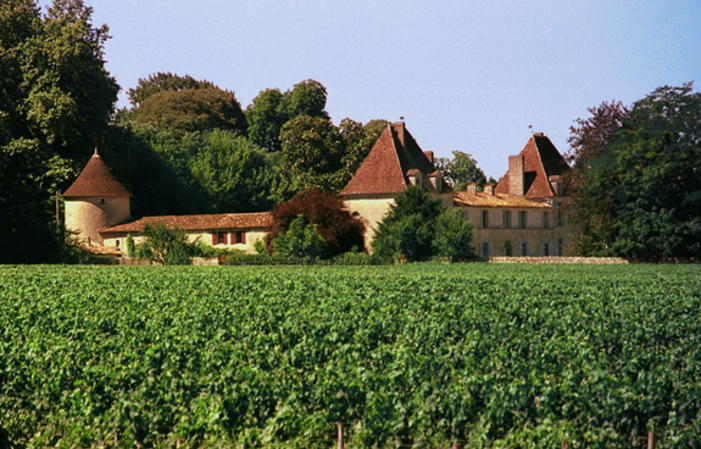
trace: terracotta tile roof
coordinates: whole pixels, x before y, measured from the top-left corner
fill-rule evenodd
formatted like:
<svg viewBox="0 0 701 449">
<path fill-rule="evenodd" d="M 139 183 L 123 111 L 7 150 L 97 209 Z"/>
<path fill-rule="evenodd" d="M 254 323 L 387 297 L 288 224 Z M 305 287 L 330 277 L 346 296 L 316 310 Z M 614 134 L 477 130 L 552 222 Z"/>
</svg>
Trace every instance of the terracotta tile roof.
<svg viewBox="0 0 701 449">
<path fill-rule="evenodd" d="M 559 176 L 569 170 L 569 167 L 560 153 L 552 143 L 549 138 L 541 133 L 536 133 L 529 140 L 524 148 L 519 154 L 524 157 L 524 170 L 525 174 L 524 187 L 525 192 L 524 197 L 531 198 L 556 196 L 549 181 L 550 176 Z M 499 182 L 495 189 L 495 193 L 505 194 L 509 193 L 509 169 Z"/>
<path fill-rule="evenodd" d="M 410 183 L 407 177 L 410 174 L 415 175 L 422 173 L 422 184 L 426 190 L 435 192 L 435 189 L 427 177 L 437 169 L 424 153 L 411 135 L 406 129 L 404 122 L 398 122 L 387 126 L 369 154 L 363 162 L 353 177 L 343 190 L 341 196 L 387 195 L 392 196 L 403 192 Z M 446 183 L 442 184 L 447 187 Z"/>
<path fill-rule="evenodd" d="M 477 192 L 474 194 L 466 192 L 454 192 L 453 203 L 456 207 L 492 207 L 515 208 L 551 208 L 549 202 L 545 201 L 536 201 L 521 197 L 509 194 L 501 194 L 497 193 L 490 195 L 485 192 Z"/>
<path fill-rule="evenodd" d="M 97 152 L 95 152 L 73 184 L 67 189 L 63 196 L 68 198 L 73 197 L 85 197 L 94 196 L 109 197 L 132 196 L 130 192 L 115 178 Z"/>
<path fill-rule="evenodd" d="M 115 233 L 141 232 L 147 224 L 155 225 L 160 222 L 164 222 L 167 228 L 180 228 L 188 231 L 209 230 L 250 229 L 264 228 L 270 225 L 272 218 L 270 212 L 262 212 L 258 213 L 240 213 L 218 214 L 188 215 L 156 216 L 145 217 L 135 221 L 99 230 L 100 234 Z"/>
</svg>

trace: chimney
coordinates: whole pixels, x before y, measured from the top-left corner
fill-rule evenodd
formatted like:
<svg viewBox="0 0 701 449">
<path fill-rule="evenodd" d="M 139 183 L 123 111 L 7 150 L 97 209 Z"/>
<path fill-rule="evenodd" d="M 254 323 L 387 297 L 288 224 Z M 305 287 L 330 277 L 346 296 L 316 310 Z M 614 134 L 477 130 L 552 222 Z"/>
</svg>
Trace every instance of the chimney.
<svg viewBox="0 0 701 449">
<path fill-rule="evenodd" d="M 431 163 L 432 164 L 436 163 L 435 162 L 434 159 L 434 155 L 433 151 L 423 151 L 424 154 Z"/>
<path fill-rule="evenodd" d="M 509 156 L 509 193 L 513 195 L 523 197 L 524 195 L 525 176 L 524 169 L 524 159 L 523 155 L 518 155 L 514 156 Z"/>
<path fill-rule="evenodd" d="M 484 192 L 486 192 L 488 195 L 493 196 L 494 194 L 494 184 L 488 183 L 483 186 Z"/>
<path fill-rule="evenodd" d="M 405 139 L 406 141 L 406 135 L 405 137 L 406 132 L 405 123 L 402 121 L 400 121 L 393 124 L 397 134 L 397 137 L 399 140 L 402 146 L 406 146 Z"/>
<path fill-rule="evenodd" d="M 466 190 L 469 195 L 476 195 L 477 191 L 477 184 L 473 182 L 471 182 L 467 184 L 467 186 Z"/>
</svg>

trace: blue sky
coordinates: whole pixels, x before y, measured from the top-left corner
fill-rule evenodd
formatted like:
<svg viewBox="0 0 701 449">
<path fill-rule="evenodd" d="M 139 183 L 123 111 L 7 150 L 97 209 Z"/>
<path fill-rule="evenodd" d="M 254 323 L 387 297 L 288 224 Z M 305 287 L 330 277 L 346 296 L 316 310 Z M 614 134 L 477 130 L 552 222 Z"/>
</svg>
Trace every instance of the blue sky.
<svg viewBox="0 0 701 449">
<path fill-rule="evenodd" d="M 127 106 L 125 91 L 150 74 L 166 71 L 212 81 L 222 88 L 234 91 L 244 109 L 262 89 L 277 87 L 283 91 L 310 77 L 322 83 L 328 90 L 327 109 L 336 125 L 346 116 L 364 123 L 375 118 L 397 121 L 403 116 L 408 128 L 424 150 L 432 150 L 439 156 L 449 156 L 454 149 L 471 153 L 488 176 L 501 177 L 507 168 L 508 156 L 520 152 L 533 131 L 544 131 L 563 154 L 568 150 L 569 128 L 578 117 L 587 117 L 586 109 L 614 99 L 629 104 L 662 85 L 676 85 L 695 80 L 695 90 L 701 89 L 701 0 L 490 0 L 421 0 L 309 0 L 301 1 L 245 0 L 83 0 L 94 9 L 94 24 L 108 24 L 112 37 L 106 45 L 107 68 L 121 86 L 119 106 Z"/>
</svg>

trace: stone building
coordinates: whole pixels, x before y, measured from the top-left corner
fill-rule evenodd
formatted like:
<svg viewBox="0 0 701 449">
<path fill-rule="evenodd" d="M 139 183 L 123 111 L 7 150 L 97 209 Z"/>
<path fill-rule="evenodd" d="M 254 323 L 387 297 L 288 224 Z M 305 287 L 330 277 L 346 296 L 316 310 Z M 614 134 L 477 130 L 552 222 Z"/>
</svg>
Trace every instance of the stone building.
<svg viewBox="0 0 701 449">
<path fill-rule="evenodd" d="M 474 183 L 463 192 L 454 192 L 435 167 L 432 152 L 423 152 L 403 122 L 389 124 L 355 174 L 340 194 L 346 208 L 366 225 L 365 243 L 369 248 L 379 223 L 389 211 L 395 197 L 411 185 L 419 186 L 433 197 L 441 200 L 444 206 L 461 208 L 475 226 L 475 249 L 480 256 L 562 256 L 573 232 L 562 212 L 567 199 L 563 188 L 562 177 L 570 168 L 549 139 L 541 133 L 535 133 L 518 155 L 510 156 L 508 170 L 496 186 L 487 184 L 481 192 Z M 199 240 L 217 247 L 236 249 L 253 253 L 256 241 L 262 240 L 271 221 L 271 213 L 213 214 L 173 216 L 151 216 L 132 221 L 129 206 L 131 194 L 112 174 L 96 152 L 74 183 L 65 193 L 67 228 L 78 232 L 88 246 L 112 250 L 118 254 L 126 252 L 126 239 L 129 234 L 138 242 L 146 225 L 162 222 L 168 227 L 184 229 L 192 241 Z"/>
<path fill-rule="evenodd" d="M 562 206 L 567 202 L 562 183 L 562 176 L 569 168 L 561 155 L 548 138 L 543 133 L 535 133 L 518 155 L 509 157 L 509 169 L 496 186 L 488 184 L 479 193 L 475 184 L 468 185 L 465 192 L 454 192 L 433 165 L 433 153 L 422 151 L 403 123 L 399 122 L 388 126 L 355 175 L 340 194 L 349 210 L 364 220 L 367 227 L 366 246 L 370 244 L 379 223 L 389 210 L 395 196 L 401 193 L 410 185 L 419 185 L 432 196 L 441 199 L 445 207 L 461 208 L 475 227 L 475 251 L 481 256 L 562 256 L 573 230 L 564 218 Z"/>
<path fill-rule="evenodd" d="M 96 150 L 78 177 L 63 195 L 65 202 L 65 222 L 66 228 L 77 232 L 78 237 L 84 241 L 88 246 L 104 246 L 103 238 L 98 230 L 131 220 L 130 203 L 131 194 L 113 175 Z"/>
<path fill-rule="evenodd" d="M 114 176 L 96 151 L 75 181 L 64 194 L 65 204 L 65 220 L 66 228 L 75 232 L 84 244 L 84 249 L 91 253 L 108 256 L 126 254 L 126 238 L 131 233 L 135 243 L 142 239 L 142 232 L 147 224 L 155 225 L 160 222 L 172 229 L 177 227 L 186 230 L 190 241 L 199 240 L 217 247 L 235 249 L 253 253 L 256 241 L 263 238 L 266 228 L 270 223 L 270 213 L 216 214 L 170 216 L 151 216 L 131 221 L 130 202 L 131 194 Z"/>
<path fill-rule="evenodd" d="M 402 121 L 393 124 L 389 124 L 355 174 L 340 194 L 346 208 L 354 215 L 362 219 L 366 227 L 366 248 L 370 244 L 376 231 L 378 223 L 384 218 L 397 195 L 404 192 L 409 185 L 418 185 L 435 198 L 440 198 L 445 207 L 451 207 L 453 193 L 449 184 L 444 181 L 439 171 L 434 167 L 433 152 L 423 152 Z"/>
</svg>

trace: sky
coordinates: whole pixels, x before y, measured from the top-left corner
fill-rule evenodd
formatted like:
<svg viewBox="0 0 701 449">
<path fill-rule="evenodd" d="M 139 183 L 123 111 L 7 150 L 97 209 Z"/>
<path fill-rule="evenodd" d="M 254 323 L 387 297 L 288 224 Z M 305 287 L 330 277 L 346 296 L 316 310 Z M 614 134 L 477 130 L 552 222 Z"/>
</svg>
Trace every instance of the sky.
<svg viewBox="0 0 701 449">
<path fill-rule="evenodd" d="M 325 85 L 328 93 L 327 111 L 336 125 L 346 117 L 365 123 L 371 119 L 402 120 L 424 151 L 431 150 L 439 157 L 450 157 L 454 149 L 472 154 L 487 175 L 499 179 L 508 169 L 508 156 L 519 153 L 533 132 L 544 132 L 564 155 L 569 149 L 567 141 L 576 119 L 590 116 L 586 109 L 614 99 L 630 105 L 658 87 L 695 81 L 695 91 L 701 90 L 701 0 L 303 0 L 83 0 L 93 11 L 93 25 L 108 24 L 112 38 L 105 45 L 106 68 L 121 86 L 118 107 L 128 106 L 126 91 L 151 74 L 164 71 L 208 80 L 234 93 L 244 109 L 263 89 L 278 88 L 284 92 L 303 80 L 313 79 Z"/>
</svg>

